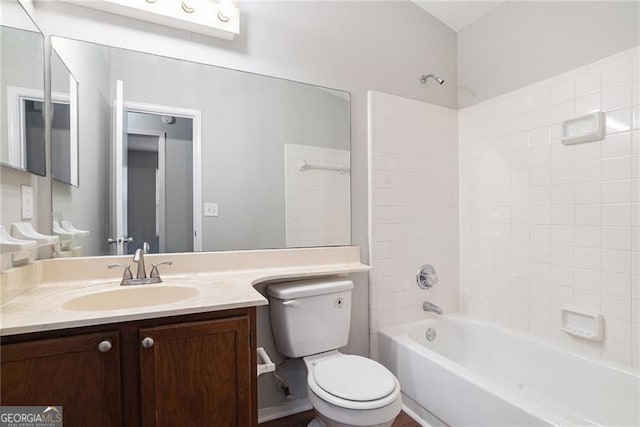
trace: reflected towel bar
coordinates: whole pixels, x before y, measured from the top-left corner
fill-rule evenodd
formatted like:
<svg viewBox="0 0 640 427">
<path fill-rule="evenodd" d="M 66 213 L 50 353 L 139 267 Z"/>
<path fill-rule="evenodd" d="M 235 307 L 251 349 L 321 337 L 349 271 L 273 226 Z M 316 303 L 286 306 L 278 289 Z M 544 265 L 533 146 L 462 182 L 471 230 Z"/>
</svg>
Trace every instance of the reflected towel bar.
<svg viewBox="0 0 640 427">
<path fill-rule="evenodd" d="M 339 166 L 310 162 L 304 160 L 299 162 L 298 170 L 301 171 L 312 170 L 310 169 L 320 170 L 335 171 L 344 174 L 350 173 L 350 168 L 343 165 Z"/>
</svg>

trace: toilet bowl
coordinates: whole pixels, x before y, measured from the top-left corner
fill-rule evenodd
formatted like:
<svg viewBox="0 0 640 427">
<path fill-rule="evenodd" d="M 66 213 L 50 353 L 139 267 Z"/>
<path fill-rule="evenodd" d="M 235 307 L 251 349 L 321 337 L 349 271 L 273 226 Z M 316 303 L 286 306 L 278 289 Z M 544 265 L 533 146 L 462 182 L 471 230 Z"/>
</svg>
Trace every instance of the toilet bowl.
<svg viewBox="0 0 640 427">
<path fill-rule="evenodd" d="M 379 363 L 364 357 L 340 353 L 337 349 L 347 345 L 350 327 L 352 282 L 344 279 L 318 279 L 270 285 L 266 290 L 269 295 L 271 322 L 276 345 L 280 353 L 290 358 L 302 357 L 307 368 L 307 395 L 318 417 L 308 425 L 312 427 L 386 427 L 391 425 L 401 410 L 402 403 L 399 382 L 392 373 Z"/>
<path fill-rule="evenodd" d="M 307 395 L 318 417 L 308 426 L 350 427 L 354 426 L 381 427 L 390 427 L 401 410 L 402 403 L 399 383 L 393 374 L 380 364 L 372 360 L 359 356 L 342 354 L 338 350 L 303 358 L 308 370 L 307 381 Z"/>
</svg>

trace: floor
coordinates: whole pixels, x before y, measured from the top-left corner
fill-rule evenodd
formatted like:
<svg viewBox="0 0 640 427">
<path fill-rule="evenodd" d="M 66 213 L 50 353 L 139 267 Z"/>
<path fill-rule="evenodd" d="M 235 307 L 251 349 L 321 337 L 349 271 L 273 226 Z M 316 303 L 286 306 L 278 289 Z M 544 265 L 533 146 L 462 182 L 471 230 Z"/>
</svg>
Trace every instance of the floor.
<svg viewBox="0 0 640 427">
<path fill-rule="evenodd" d="M 306 427 L 307 423 L 313 419 L 314 415 L 313 410 L 305 412 L 259 424 L 259 427 Z M 418 423 L 403 412 L 402 411 L 395 421 L 392 427 L 420 427 L 420 424 Z"/>
</svg>

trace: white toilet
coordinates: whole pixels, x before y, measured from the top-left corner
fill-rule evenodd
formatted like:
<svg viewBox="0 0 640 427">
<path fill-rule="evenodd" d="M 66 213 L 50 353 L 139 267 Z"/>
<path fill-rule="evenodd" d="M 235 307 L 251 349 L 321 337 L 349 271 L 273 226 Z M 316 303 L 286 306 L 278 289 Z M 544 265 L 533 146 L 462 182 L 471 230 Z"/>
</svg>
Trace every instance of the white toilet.
<svg viewBox="0 0 640 427">
<path fill-rule="evenodd" d="M 368 358 L 340 353 L 337 349 L 347 344 L 350 326 L 352 281 L 346 280 L 331 280 L 323 279 L 283 283 L 269 286 L 266 290 L 269 296 L 272 327 L 278 351 L 290 358 L 303 357 L 308 370 L 307 381 L 308 397 L 315 410 L 317 417 L 308 426 L 348 427 L 353 426 L 391 426 L 402 406 L 399 382 L 392 373 L 380 364 Z"/>
</svg>

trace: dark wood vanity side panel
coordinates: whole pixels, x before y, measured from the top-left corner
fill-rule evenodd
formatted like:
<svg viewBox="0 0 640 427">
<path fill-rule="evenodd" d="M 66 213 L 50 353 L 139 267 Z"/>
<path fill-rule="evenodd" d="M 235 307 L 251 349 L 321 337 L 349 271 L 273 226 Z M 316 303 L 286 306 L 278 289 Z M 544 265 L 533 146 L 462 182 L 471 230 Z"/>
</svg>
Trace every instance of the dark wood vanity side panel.
<svg viewBox="0 0 640 427">
<path fill-rule="evenodd" d="M 250 353 L 251 357 L 251 363 L 250 367 L 251 371 L 251 402 L 250 406 L 251 410 L 251 427 L 258 427 L 258 386 L 257 363 L 257 327 L 256 323 L 257 315 L 257 311 L 255 307 L 253 307 L 247 312 L 249 313 L 251 333 L 251 349 Z"/>
<path fill-rule="evenodd" d="M 122 424 L 120 372 L 120 348 L 118 331 L 107 332 L 3 345 L 1 351 L 1 381 L 0 404 L 15 406 L 63 406 L 63 420 L 65 425 L 91 425 L 107 427 L 118 426 Z M 109 341 L 111 348 L 99 350 L 99 344 Z"/>
</svg>

